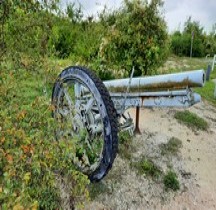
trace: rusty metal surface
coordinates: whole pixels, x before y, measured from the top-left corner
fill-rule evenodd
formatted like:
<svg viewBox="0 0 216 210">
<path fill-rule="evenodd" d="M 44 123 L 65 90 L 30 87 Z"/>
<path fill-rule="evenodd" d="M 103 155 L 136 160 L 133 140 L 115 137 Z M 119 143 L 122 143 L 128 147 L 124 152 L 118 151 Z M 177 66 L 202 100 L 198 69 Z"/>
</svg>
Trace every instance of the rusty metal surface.
<svg viewBox="0 0 216 210">
<path fill-rule="evenodd" d="M 178 96 L 187 95 L 189 90 L 190 89 L 186 89 L 182 90 L 172 90 L 162 91 L 146 92 L 136 92 L 130 93 L 128 97 L 148 97 L 152 96 L 154 97 L 165 96 L 169 97 L 174 96 L 180 95 Z M 125 93 L 123 92 L 118 92 L 116 93 L 110 92 L 110 96 L 113 97 L 125 97 Z"/>
<path fill-rule="evenodd" d="M 136 107 L 136 118 L 135 127 L 135 131 L 134 129 L 135 134 L 141 134 L 141 132 L 139 126 L 140 111 L 140 107 Z"/>
</svg>

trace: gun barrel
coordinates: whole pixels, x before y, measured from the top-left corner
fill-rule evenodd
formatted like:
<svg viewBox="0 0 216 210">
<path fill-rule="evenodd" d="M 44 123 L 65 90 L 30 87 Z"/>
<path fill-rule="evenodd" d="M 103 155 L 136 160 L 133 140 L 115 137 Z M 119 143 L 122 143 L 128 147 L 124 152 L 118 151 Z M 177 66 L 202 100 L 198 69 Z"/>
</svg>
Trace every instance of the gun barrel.
<svg viewBox="0 0 216 210">
<path fill-rule="evenodd" d="M 130 88 L 130 92 L 137 92 L 156 91 L 169 90 L 182 89 L 194 87 L 203 87 L 205 82 L 205 74 L 204 70 L 194 70 L 196 71 L 192 71 L 177 73 L 161 75 L 142 77 L 133 78 L 131 82 Z M 127 79 L 120 79 L 107 81 L 103 81 L 105 85 L 109 91 L 114 93 L 121 92 L 125 92 L 129 84 L 129 78 L 125 78 Z"/>
</svg>

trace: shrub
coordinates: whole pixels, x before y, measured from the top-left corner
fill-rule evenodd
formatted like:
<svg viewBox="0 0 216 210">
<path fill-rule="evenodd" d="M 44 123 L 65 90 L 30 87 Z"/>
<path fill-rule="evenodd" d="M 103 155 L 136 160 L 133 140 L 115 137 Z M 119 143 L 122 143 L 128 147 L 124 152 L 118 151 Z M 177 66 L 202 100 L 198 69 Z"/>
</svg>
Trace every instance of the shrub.
<svg viewBox="0 0 216 210">
<path fill-rule="evenodd" d="M 62 198 L 57 180 L 66 178 L 68 181 L 67 185 L 69 190 L 68 194 L 73 206 L 80 205 L 86 199 L 88 199 L 88 191 L 86 186 L 89 182 L 86 176 L 76 171 L 72 163 L 72 155 L 74 151 L 74 147 L 71 141 L 56 141 L 54 134 L 55 126 L 54 120 L 51 116 L 52 107 L 49 103 L 49 100 L 42 94 L 43 86 L 43 71 L 35 73 L 30 72 L 24 69 L 14 70 L 10 69 L 11 63 L 7 62 L 1 62 L 0 69 L 0 76 L 2 83 L 0 87 L 0 120 L 0 207 L 2 209 L 58 209 L 62 207 L 61 202 Z"/>
<path fill-rule="evenodd" d="M 59 19 L 61 18 L 56 18 L 56 23 L 52 30 L 51 36 L 50 37 L 49 44 L 50 48 L 53 48 L 55 55 L 60 58 L 65 58 L 69 57 L 70 54 L 73 53 L 75 45 L 77 40 L 78 32 L 78 28 L 76 24 L 72 23 L 71 23 L 67 20 Z"/>
<path fill-rule="evenodd" d="M 109 26 L 107 36 L 105 37 L 101 46 L 99 55 L 104 62 L 108 65 L 118 65 L 122 69 L 126 69 L 129 75 L 133 65 L 135 68 L 135 76 L 141 75 L 152 74 L 156 73 L 156 68 L 164 62 L 167 56 L 168 45 L 168 36 L 166 30 L 166 26 L 164 21 L 160 15 L 159 8 L 161 5 L 161 0 L 153 0 L 148 5 L 147 1 L 137 0 L 125 0 L 123 8 L 109 15 L 105 16 L 104 20 L 108 19 Z"/>
<path fill-rule="evenodd" d="M 168 173 L 164 176 L 163 180 L 165 187 L 166 190 L 171 189 L 175 191 L 179 190 L 180 188 L 180 186 L 176 173 L 172 171 L 168 171 Z"/>
<path fill-rule="evenodd" d="M 176 31 L 171 37 L 171 48 L 173 53 L 179 56 L 190 56 L 191 45 L 191 41 L 193 38 L 192 52 L 192 56 L 195 57 L 202 57 L 206 55 L 207 49 L 205 45 L 205 39 L 203 31 L 203 29 L 200 25 L 199 22 L 193 21 L 192 20 L 190 16 L 186 22 L 185 21 L 184 31 L 181 33 L 180 31 Z"/>
<path fill-rule="evenodd" d="M 3 30 L 4 35 L 5 47 L 10 57 L 16 58 L 20 53 L 25 54 L 32 57 L 43 56 L 48 53 L 48 42 L 51 31 L 53 24 L 53 15 L 44 8 L 36 1 L 29 1 L 23 2 L 17 1 L 13 1 L 6 0 L 8 6 L 7 10 L 8 12 L 2 27 L 4 26 L 4 32 Z"/>
</svg>

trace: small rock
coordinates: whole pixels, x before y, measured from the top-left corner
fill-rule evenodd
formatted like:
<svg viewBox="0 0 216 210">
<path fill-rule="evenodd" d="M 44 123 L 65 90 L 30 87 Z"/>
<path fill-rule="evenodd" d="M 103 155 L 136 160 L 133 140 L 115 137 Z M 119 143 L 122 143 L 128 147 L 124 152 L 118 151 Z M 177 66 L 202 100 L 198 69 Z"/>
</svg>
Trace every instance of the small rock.
<svg viewBox="0 0 216 210">
<path fill-rule="evenodd" d="M 197 137 L 199 134 L 199 132 L 198 131 L 194 131 L 194 133 Z"/>
<path fill-rule="evenodd" d="M 195 185 L 200 188 L 200 185 L 198 184 Z"/>
</svg>

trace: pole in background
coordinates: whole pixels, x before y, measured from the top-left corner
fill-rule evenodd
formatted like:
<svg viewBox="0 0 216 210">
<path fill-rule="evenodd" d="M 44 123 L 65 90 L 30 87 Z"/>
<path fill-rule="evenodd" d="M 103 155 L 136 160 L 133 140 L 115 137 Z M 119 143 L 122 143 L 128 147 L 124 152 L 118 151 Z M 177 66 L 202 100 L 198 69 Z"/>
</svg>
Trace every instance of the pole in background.
<svg viewBox="0 0 216 210">
<path fill-rule="evenodd" d="M 216 61 L 216 54 L 215 54 L 213 59 L 212 66 L 212 70 L 213 72 L 214 68 Z"/>
<path fill-rule="evenodd" d="M 206 81 L 209 81 L 211 72 L 211 68 L 210 63 L 207 67 L 206 74 Z"/>
<path fill-rule="evenodd" d="M 194 35 L 194 31 L 192 31 L 191 36 L 191 45 L 190 54 L 190 58 L 192 58 L 192 54 L 193 46 Z"/>
</svg>

